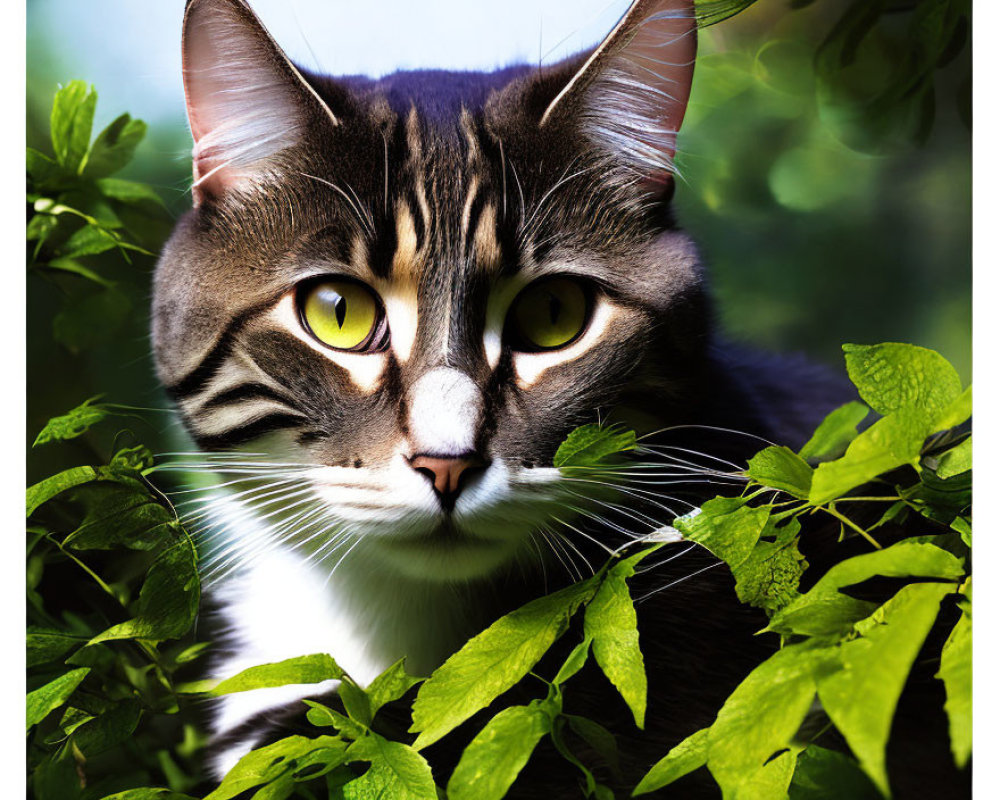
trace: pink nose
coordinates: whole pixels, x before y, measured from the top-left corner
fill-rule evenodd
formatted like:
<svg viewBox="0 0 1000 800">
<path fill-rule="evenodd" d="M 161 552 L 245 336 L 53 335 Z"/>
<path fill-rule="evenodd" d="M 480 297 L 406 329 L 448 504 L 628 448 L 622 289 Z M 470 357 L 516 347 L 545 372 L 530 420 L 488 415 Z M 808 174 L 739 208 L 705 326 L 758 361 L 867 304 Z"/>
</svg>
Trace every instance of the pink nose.
<svg viewBox="0 0 1000 800">
<path fill-rule="evenodd" d="M 463 482 L 470 474 L 485 467 L 487 463 L 473 452 L 454 457 L 445 457 L 418 455 L 412 458 L 410 462 L 412 468 L 426 476 L 431 482 L 443 506 L 447 509 L 451 509 L 461 490 Z"/>
</svg>

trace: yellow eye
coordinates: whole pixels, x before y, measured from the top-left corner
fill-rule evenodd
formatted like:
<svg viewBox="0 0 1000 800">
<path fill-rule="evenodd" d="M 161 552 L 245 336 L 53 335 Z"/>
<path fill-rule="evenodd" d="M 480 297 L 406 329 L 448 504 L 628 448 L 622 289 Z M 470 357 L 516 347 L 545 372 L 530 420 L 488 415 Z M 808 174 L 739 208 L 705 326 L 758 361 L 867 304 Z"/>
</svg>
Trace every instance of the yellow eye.
<svg viewBox="0 0 1000 800">
<path fill-rule="evenodd" d="M 587 325 L 590 309 L 590 295 L 580 283 L 571 279 L 559 277 L 540 281 L 527 287 L 515 300 L 508 318 L 509 333 L 514 349 L 528 352 L 555 349 L 565 346 L 577 338 Z"/>
<path fill-rule="evenodd" d="M 301 314 L 306 327 L 321 343 L 338 350 L 365 351 L 381 349 L 386 335 L 382 309 L 373 292 L 362 284 L 351 280 L 334 278 L 320 281 L 309 286 L 300 296 Z"/>
</svg>

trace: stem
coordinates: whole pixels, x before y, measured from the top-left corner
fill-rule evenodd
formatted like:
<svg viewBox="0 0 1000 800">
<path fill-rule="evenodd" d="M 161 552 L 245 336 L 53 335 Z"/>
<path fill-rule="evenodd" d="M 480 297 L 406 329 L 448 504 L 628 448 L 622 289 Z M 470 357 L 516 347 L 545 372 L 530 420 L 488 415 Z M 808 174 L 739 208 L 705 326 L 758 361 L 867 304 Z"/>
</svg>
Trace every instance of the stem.
<svg viewBox="0 0 1000 800">
<path fill-rule="evenodd" d="M 820 507 L 824 511 L 838 519 L 842 522 L 861 535 L 874 547 L 879 550 L 883 549 L 881 545 L 871 536 L 869 532 L 862 528 L 845 516 L 836 510 L 833 504 Z"/>
</svg>

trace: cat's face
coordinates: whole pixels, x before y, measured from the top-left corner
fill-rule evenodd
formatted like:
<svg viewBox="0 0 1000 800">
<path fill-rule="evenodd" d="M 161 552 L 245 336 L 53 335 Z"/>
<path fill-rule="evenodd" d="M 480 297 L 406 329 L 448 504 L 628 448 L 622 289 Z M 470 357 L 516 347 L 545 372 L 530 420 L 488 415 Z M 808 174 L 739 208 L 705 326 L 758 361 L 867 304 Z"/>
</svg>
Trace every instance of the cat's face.
<svg viewBox="0 0 1000 800">
<path fill-rule="evenodd" d="M 185 32 L 185 75 L 195 147 L 196 207 L 179 225 L 157 268 L 154 303 L 154 335 L 158 369 L 196 442 L 206 451 L 249 451 L 245 460 L 287 466 L 280 489 L 255 507 L 231 498 L 230 514 L 273 518 L 278 536 L 338 555 L 349 541 L 411 576 L 461 580 L 491 572 L 527 546 L 528 537 L 586 502 L 592 487 L 565 481 L 551 465 L 555 449 L 572 428 L 615 410 L 654 425 L 690 402 L 705 331 L 696 255 L 687 237 L 674 229 L 667 209 L 674 138 L 688 90 L 694 49 L 690 2 L 638 3 L 596 54 L 547 69 L 513 68 L 495 74 L 401 73 L 378 81 L 306 77 L 289 64 L 240 0 L 196 0 L 188 8 Z"/>
</svg>

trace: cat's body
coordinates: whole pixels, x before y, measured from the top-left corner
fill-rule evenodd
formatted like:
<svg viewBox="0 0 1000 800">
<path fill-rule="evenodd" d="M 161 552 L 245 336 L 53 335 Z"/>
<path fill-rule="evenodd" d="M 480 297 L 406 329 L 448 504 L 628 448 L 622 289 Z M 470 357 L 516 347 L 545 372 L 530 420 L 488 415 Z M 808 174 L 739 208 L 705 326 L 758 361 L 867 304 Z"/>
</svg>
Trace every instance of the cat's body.
<svg viewBox="0 0 1000 800">
<path fill-rule="evenodd" d="M 755 355 L 726 346 L 715 332 L 696 249 L 671 215 L 672 157 L 694 66 L 694 19 L 689 0 L 638 1 L 598 50 L 550 67 L 514 67 L 494 73 L 403 72 L 378 81 L 305 75 L 287 61 L 241 0 L 192 0 L 185 21 L 185 79 L 195 149 L 196 207 L 178 226 L 157 267 L 153 330 L 159 372 L 197 443 L 206 451 L 238 454 L 211 462 L 231 486 L 205 507 L 218 544 L 219 676 L 253 665 L 327 651 L 362 684 L 405 655 L 410 671 L 423 675 L 496 616 L 573 578 L 584 557 L 594 566 L 629 533 L 643 535 L 726 487 L 710 481 L 713 469 L 735 469 L 766 440 L 798 446 L 828 409 L 851 396 L 845 386 L 805 363 Z M 776 644 L 752 635 L 764 621 L 737 601 L 727 571 L 688 544 L 672 544 L 657 567 L 634 581 L 636 594 L 660 590 L 638 605 L 650 686 L 649 729 L 639 737 L 601 675 L 584 673 L 571 697 L 626 736 L 625 768 L 632 781 L 682 738 L 710 722 L 727 694 Z M 610 414 L 645 433 L 669 429 L 646 441 L 670 478 L 660 486 L 625 483 L 625 491 L 568 480 L 551 466 L 556 448 L 572 428 Z M 217 774 L 290 720 L 317 686 L 247 692 L 222 701 L 215 721 Z M 511 796 L 574 796 L 573 776 L 547 763 L 544 750 Z M 443 743 L 431 749 L 443 765 L 454 759 Z M 697 796 L 691 783 L 678 785 L 676 797 Z"/>
</svg>

